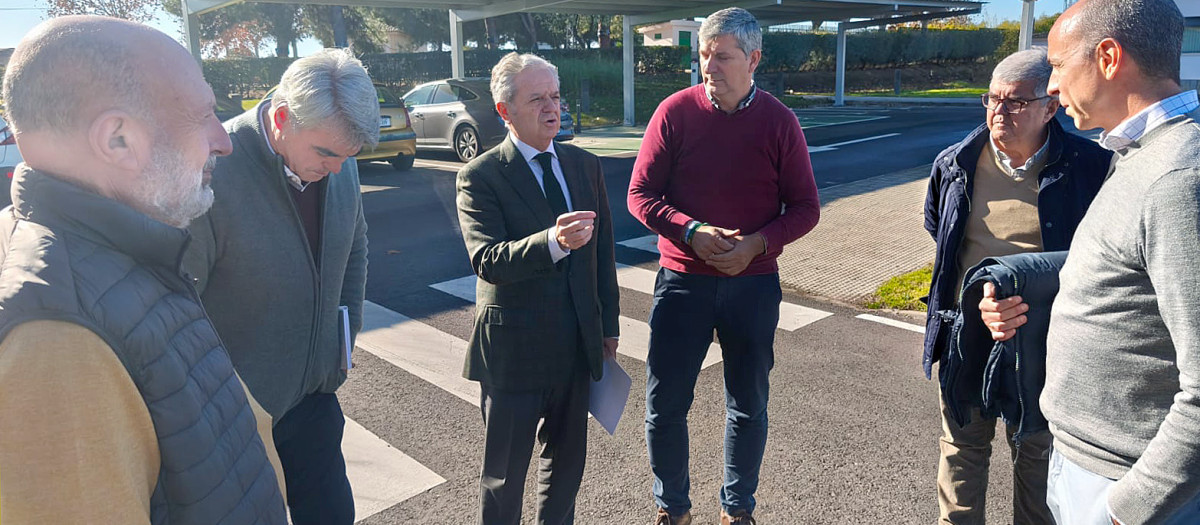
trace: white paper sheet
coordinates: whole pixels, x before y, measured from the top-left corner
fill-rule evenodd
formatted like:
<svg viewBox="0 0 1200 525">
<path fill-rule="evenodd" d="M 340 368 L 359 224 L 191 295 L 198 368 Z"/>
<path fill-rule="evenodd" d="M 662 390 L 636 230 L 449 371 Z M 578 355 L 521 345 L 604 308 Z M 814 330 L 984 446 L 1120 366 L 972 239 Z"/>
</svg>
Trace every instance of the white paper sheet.
<svg viewBox="0 0 1200 525">
<path fill-rule="evenodd" d="M 353 368 L 352 355 L 353 346 L 351 345 L 350 326 L 349 315 L 347 306 L 339 306 L 339 323 L 341 330 L 341 347 L 344 357 L 341 364 L 343 370 L 347 371 Z"/>
<path fill-rule="evenodd" d="M 590 390 L 589 411 L 610 435 L 614 434 L 618 423 L 626 406 L 632 383 L 631 378 L 614 359 L 605 359 L 603 376 L 601 380 L 591 383 Z"/>
</svg>

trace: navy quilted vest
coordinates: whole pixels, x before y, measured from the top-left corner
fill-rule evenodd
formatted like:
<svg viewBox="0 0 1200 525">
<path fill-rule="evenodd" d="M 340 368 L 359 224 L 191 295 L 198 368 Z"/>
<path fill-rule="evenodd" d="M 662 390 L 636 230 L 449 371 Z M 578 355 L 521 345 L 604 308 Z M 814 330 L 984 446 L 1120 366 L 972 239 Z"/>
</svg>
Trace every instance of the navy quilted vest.
<svg viewBox="0 0 1200 525">
<path fill-rule="evenodd" d="M 128 207 L 22 166 L 13 180 L 14 205 L 0 213 L 0 339 L 21 322 L 46 319 L 64 320 L 86 327 L 104 339 L 124 365 L 148 407 L 157 436 L 161 459 L 158 483 L 151 497 L 151 516 L 153 524 L 282 524 L 286 521 L 283 501 L 250 407 L 231 362 L 188 279 L 179 272 L 179 260 L 189 240 L 188 232 L 159 223 Z"/>
</svg>

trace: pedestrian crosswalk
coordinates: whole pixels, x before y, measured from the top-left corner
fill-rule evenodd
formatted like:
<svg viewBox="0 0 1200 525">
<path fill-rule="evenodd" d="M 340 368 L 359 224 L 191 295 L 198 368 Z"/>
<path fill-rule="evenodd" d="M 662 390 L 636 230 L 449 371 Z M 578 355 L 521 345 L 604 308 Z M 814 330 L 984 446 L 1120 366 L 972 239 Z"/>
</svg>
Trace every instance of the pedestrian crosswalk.
<svg viewBox="0 0 1200 525">
<path fill-rule="evenodd" d="M 777 328 L 789 331 L 794 331 L 831 315 L 831 313 L 786 302 L 782 302 L 780 308 L 780 320 Z M 621 287 L 639 291 L 648 294 L 653 295 L 655 273 L 641 268 L 618 265 L 618 277 Z M 658 235 L 649 235 L 624 241 L 617 243 L 627 247 L 659 254 L 657 247 Z"/>
<path fill-rule="evenodd" d="M 650 336 L 649 325 L 622 315 L 619 319 L 620 335 L 619 353 L 643 361 L 647 359 Z M 471 303 L 475 303 L 476 276 L 470 275 L 458 279 L 430 285 L 434 289 L 453 295 Z M 650 273 L 650 288 L 653 288 L 653 273 L 645 270 L 621 265 L 622 269 L 618 274 L 619 285 L 623 288 L 639 290 L 633 286 L 644 286 L 645 276 L 637 272 Z M 701 367 L 706 368 L 722 360 L 719 345 L 712 343 Z"/>
<path fill-rule="evenodd" d="M 466 340 L 370 301 L 364 303 L 363 328 L 357 338 L 356 350 L 365 351 L 476 407 L 480 405 L 480 388 L 478 383 L 464 379 L 461 374 L 467 347 Z M 348 418 L 342 449 L 347 459 L 347 471 L 355 494 L 357 519 L 361 521 L 400 502 L 445 483 L 445 479 Z M 642 362 L 647 359 L 650 329 L 645 320 L 622 316 L 620 320 L 621 338 L 618 352 Z M 625 290 L 653 296 L 656 273 L 649 269 L 619 264 L 617 273 L 619 286 Z M 780 330 L 794 331 L 832 315 L 825 311 L 784 302 L 781 306 Z M 432 289 L 474 304 L 477 276 L 468 275 L 428 285 Z M 702 367 L 707 368 L 722 361 L 719 345 L 715 343 L 710 346 Z M 652 236 L 622 242 L 625 246 L 653 247 L 654 240 Z"/>
<path fill-rule="evenodd" d="M 355 501 L 355 514 L 359 521 L 445 482 L 445 479 L 398 450 L 353 420 L 347 418 L 343 436 L 342 447 Z"/>
</svg>

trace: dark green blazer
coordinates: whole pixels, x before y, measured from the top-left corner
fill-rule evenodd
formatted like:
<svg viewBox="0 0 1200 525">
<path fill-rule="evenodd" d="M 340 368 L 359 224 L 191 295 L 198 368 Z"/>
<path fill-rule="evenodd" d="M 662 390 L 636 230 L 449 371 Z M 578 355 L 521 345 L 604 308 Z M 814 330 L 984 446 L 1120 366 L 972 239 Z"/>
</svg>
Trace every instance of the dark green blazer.
<svg viewBox="0 0 1200 525">
<path fill-rule="evenodd" d="M 556 219 L 535 177 L 510 137 L 460 170 L 457 179 L 457 204 L 461 230 L 474 272 L 478 275 L 476 316 L 463 376 L 504 390 L 544 388 L 568 381 L 579 353 L 585 357 L 593 380 L 602 376 L 602 338 L 618 336 L 619 292 L 616 276 L 612 222 L 601 164 L 597 156 L 571 145 L 554 143 L 574 211 L 595 211 L 597 215 L 593 237 L 588 244 L 572 252 L 557 265 L 551 259 L 548 234 Z"/>
</svg>

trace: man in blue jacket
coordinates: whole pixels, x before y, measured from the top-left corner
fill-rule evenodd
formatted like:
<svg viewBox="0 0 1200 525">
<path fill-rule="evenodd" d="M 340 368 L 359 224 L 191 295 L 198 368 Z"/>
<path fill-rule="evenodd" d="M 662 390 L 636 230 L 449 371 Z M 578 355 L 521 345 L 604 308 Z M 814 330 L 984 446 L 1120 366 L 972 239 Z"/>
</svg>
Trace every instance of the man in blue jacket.
<svg viewBox="0 0 1200 525">
<path fill-rule="evenodd" d="M 958 298 L 965 272 L 983 258 L 1027 252 L 1066 250 L 1078 224 L 1104 180 L 1111 155 L 1089 140 L 1065 132 L 1053 118 L 1060 105 L 1046 90 L 1052 69 L 1043 50 L 1026 50 L 1011 55 L 998 64 L 982 101 L 987 110 L 987 121 L 961 141 L 942 152 L 934 163 L 925 208 L 925 226 L 937 243 L 934 271 L 931 285 L 923 363 L 927 378 L 947 347 L 950 323 L 958 308 Z M 938 481 L 940 524 L 983 524 L 989 465 L 996 424 L 995 417 L 983 418 L 976 409 L 965 427 L 960 427 L 951 419 L 943 400 Z M 1024 439 L 1019 450 L 1013 445 L 1013 426 L 1006 431 L 1014 459 L 1014 523 L 1053 523 L 1045 501 L 1050 435 L 1046 431 Z"/>
</svg>

